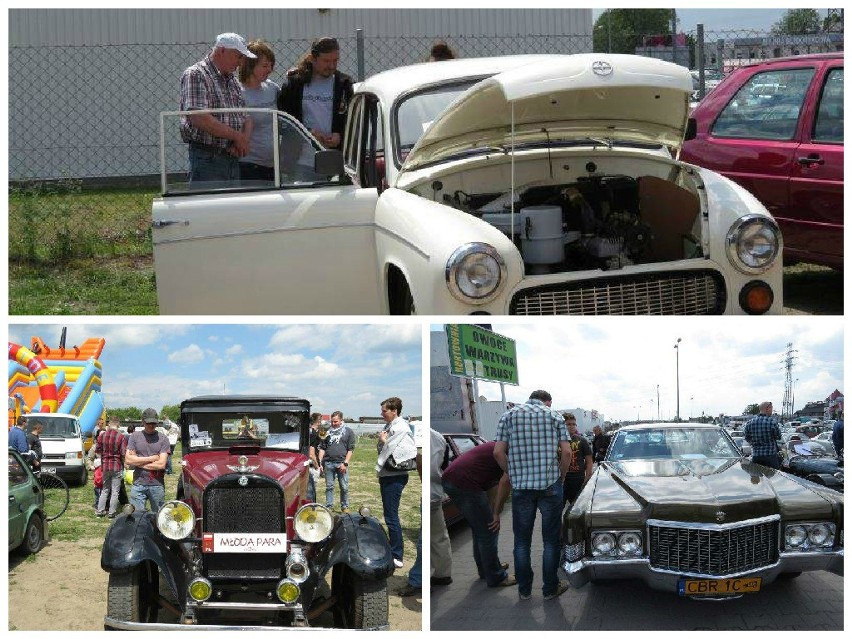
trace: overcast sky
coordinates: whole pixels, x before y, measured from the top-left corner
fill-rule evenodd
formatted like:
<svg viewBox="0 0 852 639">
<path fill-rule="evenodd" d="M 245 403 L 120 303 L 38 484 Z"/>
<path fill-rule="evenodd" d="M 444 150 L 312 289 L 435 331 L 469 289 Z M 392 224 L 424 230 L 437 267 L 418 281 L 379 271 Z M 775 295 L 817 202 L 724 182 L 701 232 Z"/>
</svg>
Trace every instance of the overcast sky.
<svg viewBox="0 0 852 639">
<path fill-rule="evenodd" d="M 751 8 L 747 9 L 727 8 L 718 8 L 726 6 L 737 6 L 729 2 L 714 3 L 717 8 L 689 8 L 677 7 L 678 25 L 682 32 L 694 32 L 698 23 L 703 23 L 705 32 L 748 30 L 768 32 L 771 28 L 783 15 L 789 9 L 783 8 L 777 8 L 778 2 L 770 3 L 752 1 L 747 4 L 753 7 L 770 6 L 775 8 Z M 605 8 L 595 8 L 593 12 L 593 23 L 603 12 Z M 826 14 L 826 9 L 816 9 L 823 18 Z M 603 6 L 596 2 L 597 6 Z"/>
<path fill-rule="evenodd" d="M 493 331 L 516 340 L 520 386 L 506 386 L 507 401 L 524 402 L 533 390 L 541 388 L 553 394 L 555 408 L 580 408 L 602 412 L 606 420 L 648 419 L 657 417 L 657 385 L 661 418 L 672 418 L 676 411 L 676 353 L 674 345 L 680 336 L 679 356 L 681 417 L 741 413 L 747 405 L 768 399 L 781 412 L 785 379 L 784 358 L 788 341 L 794 345 L 795 408 L 801 408 L 808 401 L 822 401 L 837 388 L 843 393 L 843 341 L 842 318 L 818 317 L 707 318 L 643 317 L 620 318 L 604 317 L 594 319 L 566 318 L 551 322 L 504 324 L 494 318 Z M 500 400 L 499 384 L 480 383 L 479 392 L 490 400 Z M 431 330 L 443 330 L 442 325 L 433 325 Z"/>
<path fill-rule="evenodd" d="M 391 396 L 399 396 L 403 402 L 403 414 L 422 415 L 421 358 L 421 328 L 413 325 L 178 325 L 145 324 L 99 325 L 69 325 L 66 346 L 82 343 L 88 337 L 105 337 L 106 343 L 100 361 L 103 367 L 103 390 L 107 408 L 130 406 L 160 408 L 196 395 L 229 393 L 234 394 L 278 394 L 302 397 L 310 401 L 314 410 L 325 413 L 340 410 L 347 416 L 379 416 L 379 402 Z M 12 325 L 9 340 L 29 347 L 32 336 L 40 336 L 48 346 L 59 346 L 61 325 Z"/>
</svg>

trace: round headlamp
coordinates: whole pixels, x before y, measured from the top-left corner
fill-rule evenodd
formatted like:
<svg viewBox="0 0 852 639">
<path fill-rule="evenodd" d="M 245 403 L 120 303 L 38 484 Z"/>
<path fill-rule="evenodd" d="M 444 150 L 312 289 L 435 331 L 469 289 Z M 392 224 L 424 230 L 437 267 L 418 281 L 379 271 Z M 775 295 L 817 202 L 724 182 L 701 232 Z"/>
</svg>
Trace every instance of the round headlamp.
<svg viewBox="0 0 852 639">
<path fill-rule="evenodd" d="M 809 527 L 808 534 L 808 540 L 812 546 L 825 546 L 833 544 L 833 531 L 829 525 L 820 523 Z"/>
<path fill-rule="evenodd" d="M 333 526 L 333 516 L 327 508 L 318 504 L 312 503 L 304 506 L 297 511 L 294 520 L 294 527 L 299 538 L 308 543 L 317 543 L 327 538 L 331 533 Z"/>
<path fill-rule="evenodd" d="M 195 525 L 195 516 L 190 506 L 180 501 L 168 501 L 160 509 L 157 515 L 157 525 L 158 529 L 165 537 L 175 540 L 179 540 L 188 536 L 193 532 Z"/>
<path fill-rule="evenodd" d="M 448 260 L 446 267 L 446 283 L 453 296 L 460 301 L 469 304 L 483 304 L 494 300 L 506 278 L 507 269 L 503 259 L 494 247 L 484 243 L 469 243 L 457 249 Z"/>
<path fill-rule="evenodd" d="M 803 545 L 807 538 L 807 532 L 804 526 L 798 525 L 787 526 L 785 530 L 785 540 L 788 547 L 797 548 Z"/>
<path fill-rule="evenodd" d="M 729 259 L 732 265 L 738 270 L 747 274 L 761 274 L 771 267 L 780 253 L 782 245 L 781 233 L 777 225 L 771 218 L 758 215 L 747 215 L 740 218 L 731 226 L 726 239 L 726 246 Z"/>
<path fill-rule="evenodd" d="M 598 533 L 593 536 L 592 545 L 593 554 L 598 555 L 611 555 L 616 546 L 616 541 L 615 536 L 611 533 Z"/>
<path fill-rule="evenodd" d="M 276 593 L 280 601 L 284 603 L 290 604 L 296 601 L 300 594 L 300 587 L 289 579 L 285 579 L 280 581 L 276 589 Z"/>
<path fill-rule="evenodd" d="M 634 532 L 628 532 L 618 535 L 618 549 L 620 554 L 632 556 L 641 554 L 642 548 L 642 541 L 640 535 Z"/>
<path fill-rule="evenodd" d="M 212 594 L 212 586 L 210 582 L 203 578 L 199 577 L 192 580 L 188 589 L 190 596 L 196 601 L 203 602 L 210 598 Z"/>
</svg>

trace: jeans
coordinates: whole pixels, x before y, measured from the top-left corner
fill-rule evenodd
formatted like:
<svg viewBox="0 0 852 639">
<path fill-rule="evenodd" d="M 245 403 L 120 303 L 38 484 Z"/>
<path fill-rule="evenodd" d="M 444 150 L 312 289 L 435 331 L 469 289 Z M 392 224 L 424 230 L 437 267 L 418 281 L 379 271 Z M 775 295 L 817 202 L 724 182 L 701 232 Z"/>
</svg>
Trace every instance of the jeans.
<svg viewBox="0 0 852 639">
<path fill-rule="evenodd" d="M 115 471 L 103 471 L 103 487 L 98 500 L 97 509 L 100 512 L 104 512 L 109 504 L 109 513 L 113 514 L 118 510 L 119 500 L 119 496 L 124 474 L 123 469 Z"/>
<path fill-rule="evenodd" d="M 502 582 L 509 574 L 501 568 L 498 552 L 498 533 L 490 530 L 488 525 L 493 519 L 492 509 L 488 501 L 487 494 L 483 491 L 469 491 L 461 490 L 445 479 L 443 483 L 444 490 L 457 506 L 470 527 L 472 534 L 474 560 L 480 577 L 485 579 L 488 586 L 493 587 Z"/>
<path fill-rule="evenodd" d="M 408 584 L 413 587 L 418 588 L 422 587 L 422 555 L 421 551 L 422 541 L 422 526 L 416 542 L 416 559 L 414 564 L 408 574 Z"/>
<path fill-rule="evenodd" d="M 771 454 L 773 455 L 760 456 L 752 455 L 752 462 L 771 468 L 776 469 L 780 469 L 780 462 L 779 458 L 777 454 Z"/>
<path fill-rule="evenodd" d="M 160 484 L 150 485 L 143 485 L 134 483 L 131 488 L 130 501 L 136 510 L 141 512 L 145 510 L 146 499 L 150 501 L 152 512 L 157 513 L 165 502 L 165 491 L 164 486 Z"/>
<path fill-rule="evenodd" d="M 205 188 L 205 184 L 194 184 L 198 182 L 233 182 L 232 186 L 237 186 L 240 178 L 239 163 L 238 158 L 228 155 L 221 155 L 202 149 L 190 146 L 188 154 L 190 171 L 190 187 L 195 188 Z M 221 184 L 217 186 L 226 186 Z"/>
<path fill-rule="evenodd" d="M 562 504 L 564 508 L 565 503 L 569 502 L 573 503 L 579 495 L 582 489 L 585 478 L 585 473 L 567 473 L 564 480 L 563 488 Z"/>
<path fill-rule="evenodd" d="M 309 468 L 308 479 L 307 493 L 306 497 L 309 502 L 316 502 L 316 489 L 315 472 L 313 468 Z"/>
<path fill-rule="evenodd" d="M 265 166 L 250 162 L 240 162 L 239 165 L 241 181 L 259 181 L 268 182 L 270 186 L 274 183 L 275 175 L 273 166 Z"/>
<path fill-rule="evenodd" d="M 346 472 L 342 472 L 338 469 L 342 462 L 329 462 L 323 461 L 323 467 L 326 485 L 326 506 L 332 509 L 334 502 L 334 480 L 336 475 L 339 484 L 341 496 L 341 508 L 349 508 L 349 490 L 348 492 L 349 477 L 348 468 Z"/>
<path fill-rule="evenodd" d="M 398 513 L 402 492 L 409 479 L 408 474 L 379 476 L 380 491 L 383 507 L 383 514 L 389 537 L 392 554 L 395 559 L 402 560 L 404 550 L 401 524 Z"/>
<path fill-rule="evenodd" d="M 452 554 L 450 541 L 442 510 L 442 505 L 440 499 L 430 503 L 430 531 L 431 577 L 438 578 L 447 578 L 452 576 Z"/>
<path fill-rule="evenodd" d="M 548 488 L 541 490 L 532 490 L 512 489 L 512 502 L 514 545 L 514 560 L 519 589 L 519 595 L 526 596 L 531 594 L 534 573 L 532 568 L 530 552 L 534 525 L 537 511 L 541 512 L 542 518 L 541 524 L 543 547 L 542 560 L 543 596 L 554 595 L 558 588 L 559 541 L 561 524 L 562 496 L 562 482 L 558 481 Z"/>
</svg>

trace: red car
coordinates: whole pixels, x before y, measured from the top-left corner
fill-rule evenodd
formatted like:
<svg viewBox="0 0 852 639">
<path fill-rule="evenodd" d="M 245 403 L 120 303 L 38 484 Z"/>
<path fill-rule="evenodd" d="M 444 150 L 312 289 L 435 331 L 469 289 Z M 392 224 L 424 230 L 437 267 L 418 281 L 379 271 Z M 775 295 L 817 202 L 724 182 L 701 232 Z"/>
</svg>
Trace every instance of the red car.
<svg viewBox="0 0 852 639">
<path fill-rule="evenodd" d="M 779 223 L 783 233 L 785 260 L 804 261 L 843 268 L 843 53 L 839 52 L 772 59 L 738 68 L 698 105 L 692 114 L 681 156 L 682 160 L 719 172 L 744 186 L 762 202 Z"/>
</svg>

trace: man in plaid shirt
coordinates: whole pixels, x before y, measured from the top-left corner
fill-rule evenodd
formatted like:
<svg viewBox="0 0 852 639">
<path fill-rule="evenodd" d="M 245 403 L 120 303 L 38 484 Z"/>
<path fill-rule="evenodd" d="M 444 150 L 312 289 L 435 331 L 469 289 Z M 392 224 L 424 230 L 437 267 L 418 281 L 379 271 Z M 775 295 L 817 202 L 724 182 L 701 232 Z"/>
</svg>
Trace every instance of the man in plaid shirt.
<svg viewBox="0 0 852 639">
<path fill-rule="evenodd" d="M 252 120 L 243 113 L 206 113 L 181 117 L 181 137 L 189 146 L 190 184 L 194 181 L 239 181 L 239 158 L 248 154 Z M 245 58 L 256 58 L 255 54 L 248 50 L 244 39 L 236 33 L 225 33 L 218 36 L 211 52 L 202 60 L 186 69 L 181 77 L 180 111 L 245 107 L 242 89 L 234 73 Z"/>
<path fill-rule="evenodd" d="M 772 414 L 772 402 L 762 402 L 759 406 L 759 415 L 748 421 L 744 427 L 745 440 L 752 445 L 752 461 L 771 468 L 780 469 L 780 462 L 776 440 L 781 438 L 780 430 L 776 419 Z"/>
<path fill-rule="evenodd" d="M 97 506 L 96 514 L 99 518 L 107 515 L 106 507 L 109 500 L 109 518 L 115 518 L 119 502 L 119 494 L 124 473 L 124 459 L 127 441 L 122 433 L 118 431 L 119 421 L 111 419 L 106 430 L 101 433 L 96 444 L 96 452 L 101 455 L 101 465 L 103 477 L 103 486 Z"/>
<path fill-rule="evenodd" d="M 555 599 L 569 588 L 567 582 L 560 583 L 557 576 L 562 502 L 562 480 L 570 464 L 572 456 L 568 432 L 562 416 L 551 408 L 552 398 L 548 391 L 536 390 L 525 404 L 515 406 L 501 417 L 497 430 L 494 458 L 503 470 L 508 473 L 512 487 L 512 505 L 514 544 L 514 559 L 520 599 L 530 599 L 533 579 L 530 552 L 534 524 L 537 510 L 541 512 L 543 548 L 542 568 L 543 578 L 543 595 L 546 600 Z"/>
</svg>

